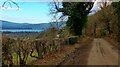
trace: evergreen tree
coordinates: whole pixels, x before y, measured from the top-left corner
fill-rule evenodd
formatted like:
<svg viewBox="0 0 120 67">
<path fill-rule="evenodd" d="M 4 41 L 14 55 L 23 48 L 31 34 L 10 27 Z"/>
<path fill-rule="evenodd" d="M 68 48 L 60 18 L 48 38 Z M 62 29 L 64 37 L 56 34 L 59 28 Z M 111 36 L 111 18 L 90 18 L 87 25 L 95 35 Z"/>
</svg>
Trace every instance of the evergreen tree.
<svg viewBox="0 0 120 67">
<path fill-rule="evenodd" d="M 90 10 L 91 10 L 93 6 L 93 2 L 62 2 L 62 8 L 59 8 L 55 2 L 55 7 L 57 11 L 58 12 L 62 12 L 62 14 L 66 16 L 67 14 L 68 18 L 67 23 L 66 24 L 70 30 L 70 31 L 73 35 L 77 35 L 78 36 L 82 35 L 82 31 L 85 26 L 87 22 L 87 17 L 90 12 Z"/>
<path fill-rule="evenodd" d="M 113 2 L 112 5 L 115 9 L 115 13 L 118 17 L 117 18 L 117 26 L 118 34 L 117 35 L 118 39 L 116 40 L 118 40 L 118 44 L 120 44 L 120 1 L 118 2 Z"/>
</svg>

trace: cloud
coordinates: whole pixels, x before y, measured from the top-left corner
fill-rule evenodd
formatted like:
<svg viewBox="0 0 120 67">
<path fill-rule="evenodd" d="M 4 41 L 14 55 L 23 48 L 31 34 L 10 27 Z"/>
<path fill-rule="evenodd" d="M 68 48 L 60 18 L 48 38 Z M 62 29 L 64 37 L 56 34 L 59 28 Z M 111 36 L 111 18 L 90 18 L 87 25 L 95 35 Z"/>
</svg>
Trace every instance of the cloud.
<svg viewBox="0 0 120 67">
<path fill-rule="evenodd" d="M 96 0 L 92 9 L 90 10 L 92 11 L 96 11 L 96 12 L 102 9 L 99 7 L 104 5 L 102 4 L 105 2 L 107 2 L 107 5 L 111 5 L 112 1 L 108 0 Z"/>
<path fill-rule="evenodd" d="M 0 10 L 23 10 L 21 8 L 17 8 L 13 7 L 5 6 L 4 7 L 0 6 Z"/>
</svg>

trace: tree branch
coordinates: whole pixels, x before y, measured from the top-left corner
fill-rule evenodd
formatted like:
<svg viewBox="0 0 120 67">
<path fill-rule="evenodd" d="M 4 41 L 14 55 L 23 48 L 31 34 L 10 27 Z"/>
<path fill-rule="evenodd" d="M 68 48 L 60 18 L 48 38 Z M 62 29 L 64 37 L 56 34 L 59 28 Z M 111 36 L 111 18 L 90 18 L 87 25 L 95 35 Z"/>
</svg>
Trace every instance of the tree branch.
<svg viewBox="0 0 120 67">
<path fill-rule="evenodd" d="M 19 10 L 19 7 L 17 3 L 11 0 L 8 0 L 4 2 L 2 6 L 3 7 L 5 7 L 5 4 L 8 3 L 9 3 L 10 7 L 12 8 L 12 7 L 11 3 L 15 4 Z"/>
</svg>

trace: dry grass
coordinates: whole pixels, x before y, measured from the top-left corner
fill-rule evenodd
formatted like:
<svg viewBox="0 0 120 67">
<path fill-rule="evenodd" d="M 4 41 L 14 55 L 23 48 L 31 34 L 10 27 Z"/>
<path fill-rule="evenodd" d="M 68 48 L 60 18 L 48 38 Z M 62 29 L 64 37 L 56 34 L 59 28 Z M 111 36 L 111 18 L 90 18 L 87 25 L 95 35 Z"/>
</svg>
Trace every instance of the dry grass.
<svg viewBox="0 0 120 67">
<path fill-rule="evenodd" d="M 44 56 L 44 59 L 42 59 L 34 61 L 34 63 L 32 64 L 39 65 L 57 65 L 62 61 L 68 56 L 72 53 L 76 51 L 74 50 L 78 50 L 77 49 L 81 47 L 79 46 L 83 46 L 79 43 L 84 42 L 90 38 L 85 37 L 87 38 L 84 38 L 77 43 L 73 45 L 65 45 L 61 48 L 62 49 L 58 51 L 51 54 L 46 54 L 48 55 Z"/>
<path fill-rule="evenodd" d="M 75 51 L 75 49 L 80 47 L 80 45 L 79 44 L 75 44 L 73 45 L 65 45 L 65 46 L 61 48 L 62 49 L 58 51 L 51 54 L 48 54 L 44 56 L 44 59 L 36 60 L 34 64 L 37 65 L 56 65 L 60 63 L 60 62 L 64 60 L 64 58 L 70 54 L 71 53 Z"/>
<path fill-rule="evenodd" d="M 112 38 L 108 37 L 105 37 L 106 40 L 111 43 L 111 45 L 115 47 L 116 48 L 118 48 L 118 45 L 116 40 Z"/>
</svg>

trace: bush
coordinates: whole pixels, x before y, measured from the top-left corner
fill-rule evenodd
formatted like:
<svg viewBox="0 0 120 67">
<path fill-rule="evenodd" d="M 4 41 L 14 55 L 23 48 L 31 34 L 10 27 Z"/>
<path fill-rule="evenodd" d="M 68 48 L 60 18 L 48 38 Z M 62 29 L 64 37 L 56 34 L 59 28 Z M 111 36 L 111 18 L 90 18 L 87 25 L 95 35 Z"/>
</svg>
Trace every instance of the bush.
<svg viewBox="0 0 120 67">
<path fill-rule="evenodd" d="M 79 37 L 77 36 L 69 36 L 71 37 L 67 38 L 65 42 L 68 44 L 74 45 L 72 44 L 74 44 L 78 41 Z"/>
</svg>

